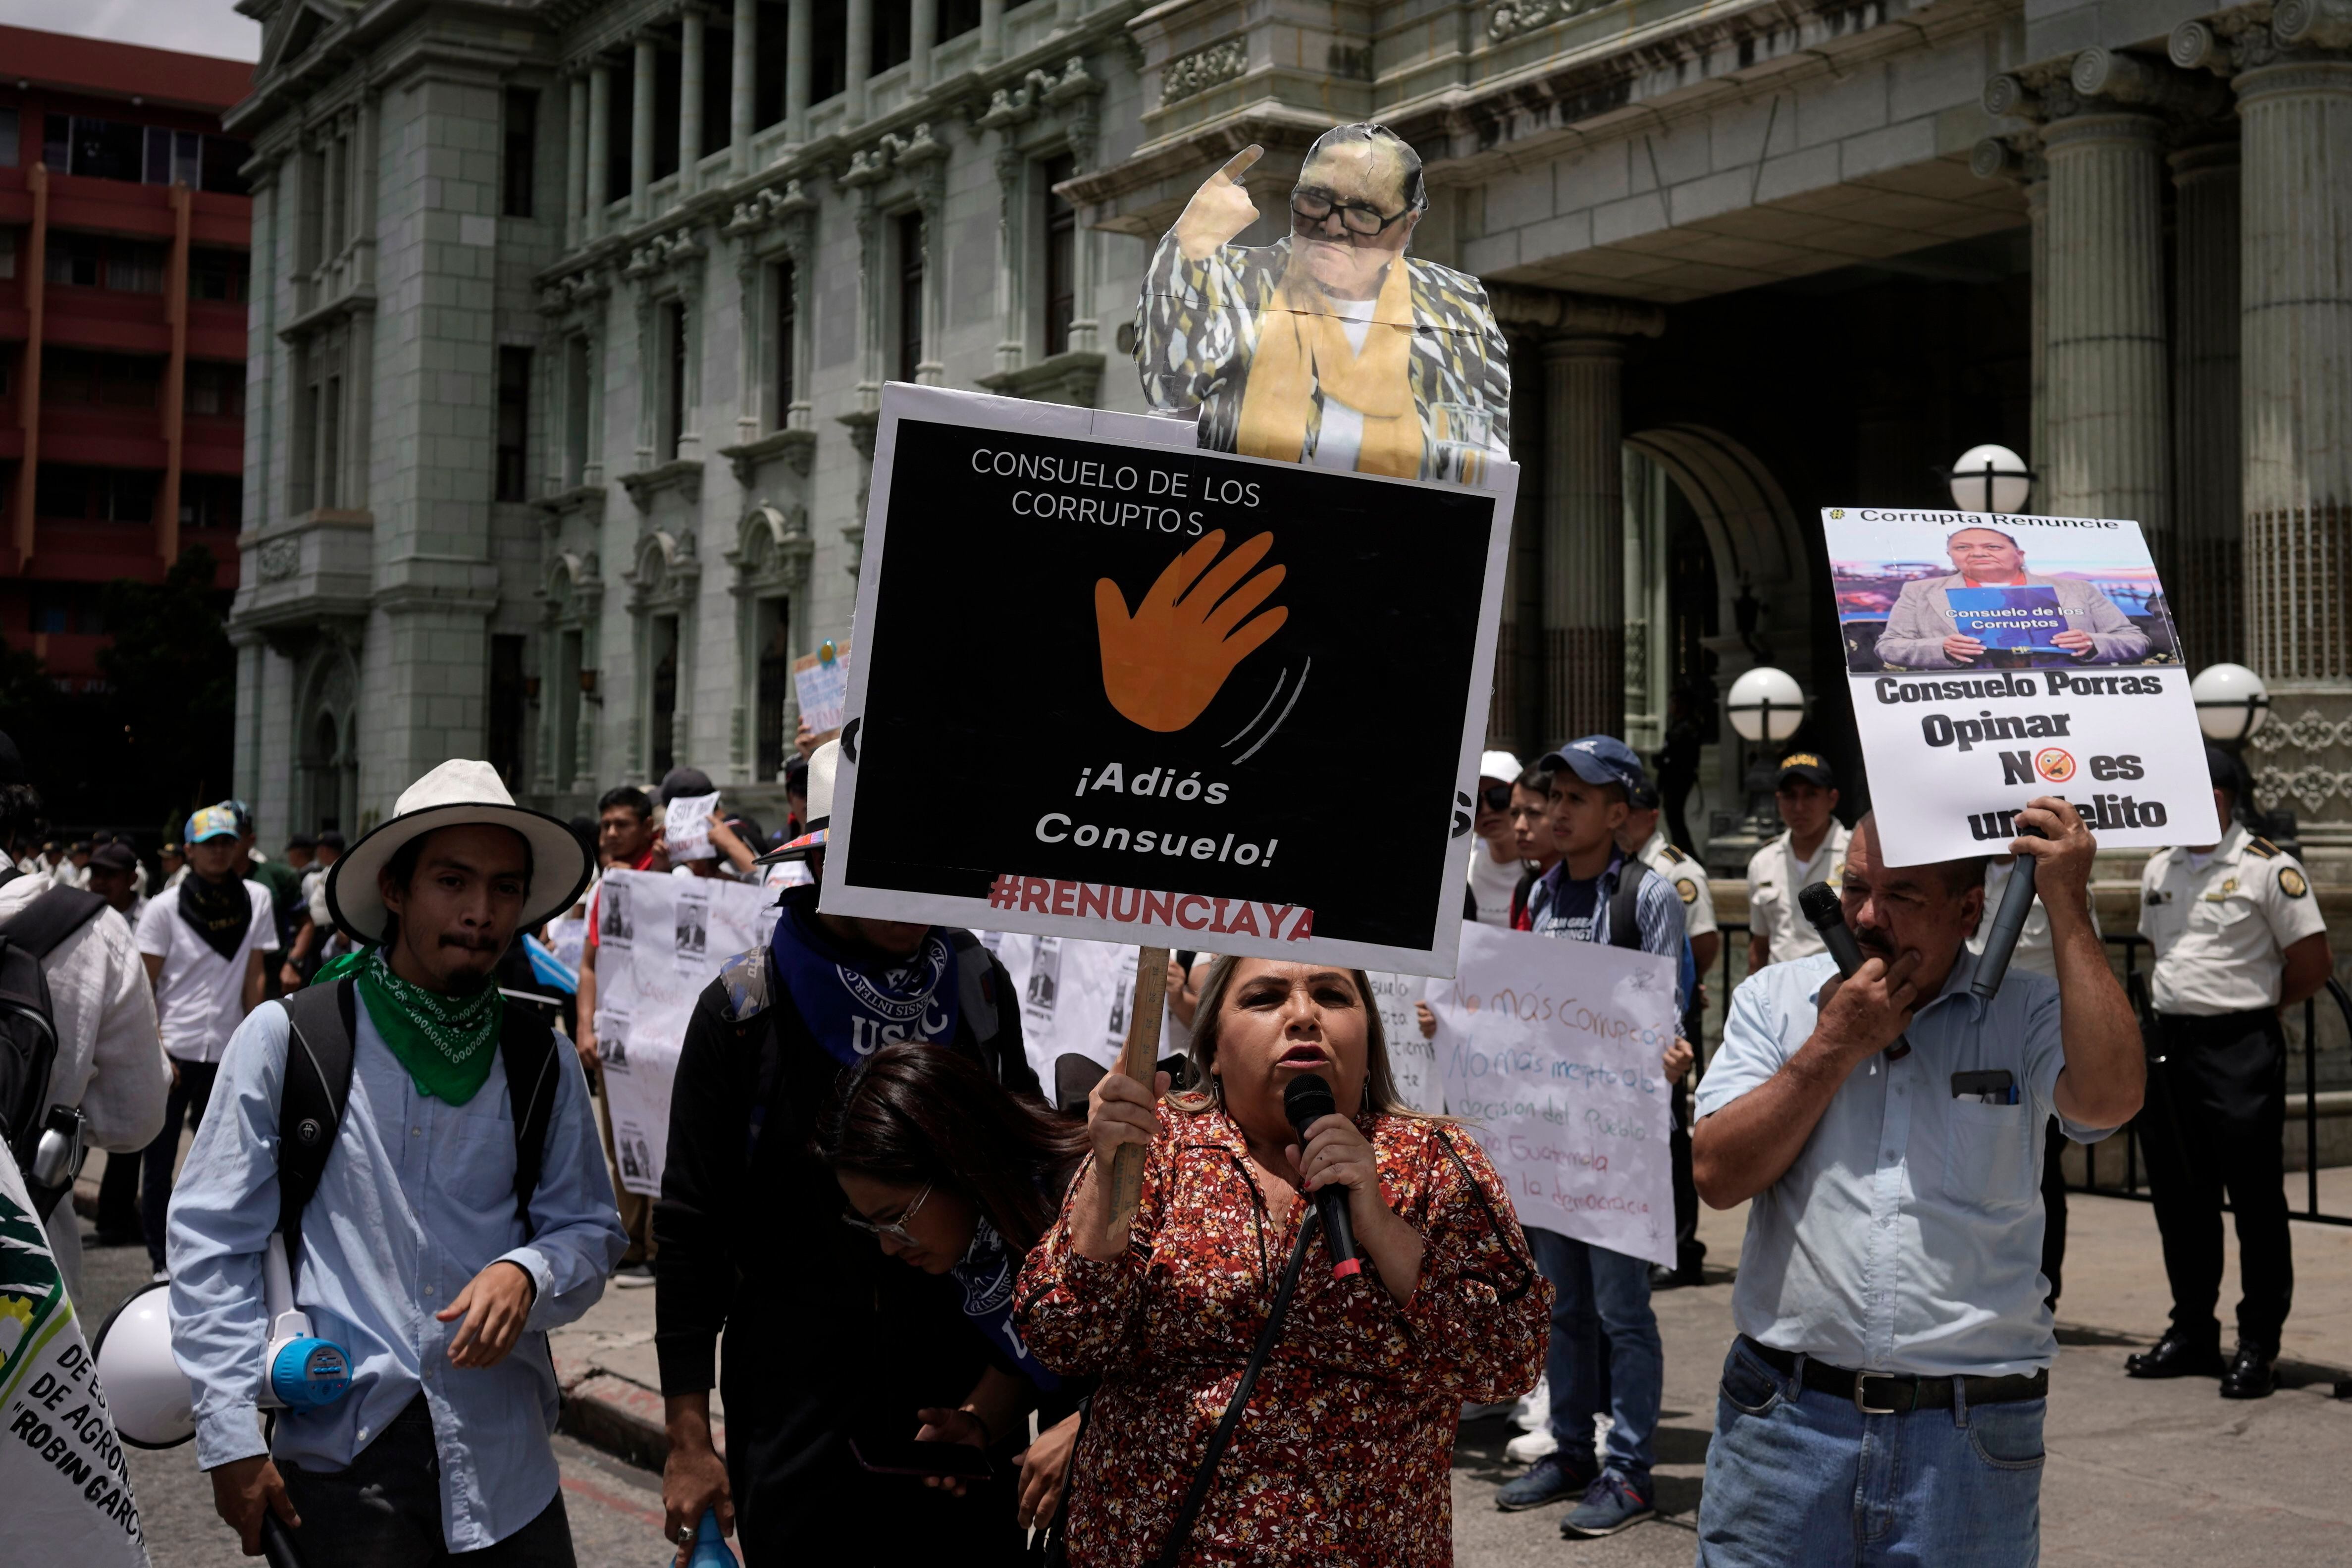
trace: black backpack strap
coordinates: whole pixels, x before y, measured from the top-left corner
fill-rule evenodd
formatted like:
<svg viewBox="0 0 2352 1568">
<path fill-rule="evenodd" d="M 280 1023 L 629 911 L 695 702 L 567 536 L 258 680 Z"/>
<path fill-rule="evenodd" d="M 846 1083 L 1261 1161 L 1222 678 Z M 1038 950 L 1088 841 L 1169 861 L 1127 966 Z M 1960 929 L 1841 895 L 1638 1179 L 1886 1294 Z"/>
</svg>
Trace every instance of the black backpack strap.
<svg viewBox="0 0 2352 1568">
<path fill-rule="evenodd" d="M 328 985 L 306 987 L 281 999 L 291 1026 L 279 1104 L 278 1170 L 280 1192 L 279 1233 L 284 1237 L 290 1268 L 299 1256 L 302 1214 L 318 1187 L 349 1101 L 355 1054 L 356 983 L 348 977 Z"/>
<path fill-rule="evenodd" d="M 37 963 L 109 906 L 103 898 L 88 890 L 54 886 L 0 926 L 0 932 L 11 944 L 26 951 Z"/>
<path fill-rule="evenodd" d="M 961 1011 L 984 1057 L 993 1059 L 991 1048 L 1002 1026 L 992 978 L 994 956 L 971 931 L 959 929 L 948 932 L 956 963 L 959 999 Z"/>
<path fill-rule="evenodd" d="M 1637 913 L 1639 893 L 1642 883 L 1650 874 L 1649 867 L 1641 862 L 1628 859 L 1622 865 L 1617 884 L 1610 903 L 1610 945 L 1625 949 L 1639 949 L 1643 945 Z"/>
<path fill-rule="evenodd" d="M 510 1004 L 504 1007 L 499 1047 L 506 1071 L 516 1145 L 515 1196 L 519 1212 L 529 1230 L 530 1199 L 536 1192 L 543 1168 L 546 1138 L 561 1085 L 558 1074 L 561 1066 L 552 1028 L 536 1009 Z"/>
</svg>

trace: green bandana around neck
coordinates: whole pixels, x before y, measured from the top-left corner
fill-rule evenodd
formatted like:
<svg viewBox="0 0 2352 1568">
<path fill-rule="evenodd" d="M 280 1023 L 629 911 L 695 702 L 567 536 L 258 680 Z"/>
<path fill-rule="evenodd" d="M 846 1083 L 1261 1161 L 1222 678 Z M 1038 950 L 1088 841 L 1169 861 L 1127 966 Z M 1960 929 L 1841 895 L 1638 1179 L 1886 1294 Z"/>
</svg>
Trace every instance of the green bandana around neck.
<svg viewBox="0 0 2352 1568">
<path fill-rule="evenodd" d="M 435 992 L 402 978 L 391 970 L 380 948 L 372 948 L 323 968 L 313 984 L 330 983 L 347 974 L 355 979 L 358 995 L 384 1041 L 409 1073 L 421 1093 L 452 1105 L 466 1105 L 484 1085 L 497 1053 L 504 1001 L 495 984 L 465 997 Z"/>
</svg>

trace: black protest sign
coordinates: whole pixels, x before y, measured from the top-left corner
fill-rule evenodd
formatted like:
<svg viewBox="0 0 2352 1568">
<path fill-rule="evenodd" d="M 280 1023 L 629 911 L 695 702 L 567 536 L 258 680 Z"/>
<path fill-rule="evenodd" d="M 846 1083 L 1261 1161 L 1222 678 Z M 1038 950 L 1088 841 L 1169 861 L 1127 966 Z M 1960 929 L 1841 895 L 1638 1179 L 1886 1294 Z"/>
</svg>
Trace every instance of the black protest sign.
<svg viewBox="0 0 2352 1568">
<path fill-rule="evenodd" d="M 1510 493 L 1359 476 L 1140 441 L 1191 436 L 1185 426 L 894 384 L 885 395 L 860 585 L 857 648 L 824 879 L 826 910 L 1426 972 L 1450 970 L 1461 910 L 1468 808 L 1487 702 Z"/>
</svg>

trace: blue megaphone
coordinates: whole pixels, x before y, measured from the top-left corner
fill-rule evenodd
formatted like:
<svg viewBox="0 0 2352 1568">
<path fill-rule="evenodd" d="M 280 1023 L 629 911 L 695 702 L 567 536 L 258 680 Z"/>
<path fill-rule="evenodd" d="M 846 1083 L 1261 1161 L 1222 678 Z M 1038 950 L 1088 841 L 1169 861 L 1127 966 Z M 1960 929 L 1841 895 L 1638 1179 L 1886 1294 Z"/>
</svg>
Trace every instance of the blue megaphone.
<svg viewBox="0 0 2352 1568">
<path fill-rule="evenodd" d="M 737 1557 L 725 1543 L 715 1509 L 706 1509 L 695 1532 L 693 1548 L 686 1561 L 686 1568 L 739 1568 Z M 660 1559 L 657 1568 L 672 1568 L 677 1560 L 673 1553 Z"/>
<path fill-rule="evenodd" d="M 349 1391 L 352 1366 L 344 1347 L 313 1335 L 308 1316 L 295 1306 L 290 1275 L 282 1236 L 271 1235 L 264 1259 L 264 1291 L 270 1329 L 268 1360 L 268 1376 L 260 1404 L 263 1407 L 306 1411 L 331 1404 Z"/>
</svg>

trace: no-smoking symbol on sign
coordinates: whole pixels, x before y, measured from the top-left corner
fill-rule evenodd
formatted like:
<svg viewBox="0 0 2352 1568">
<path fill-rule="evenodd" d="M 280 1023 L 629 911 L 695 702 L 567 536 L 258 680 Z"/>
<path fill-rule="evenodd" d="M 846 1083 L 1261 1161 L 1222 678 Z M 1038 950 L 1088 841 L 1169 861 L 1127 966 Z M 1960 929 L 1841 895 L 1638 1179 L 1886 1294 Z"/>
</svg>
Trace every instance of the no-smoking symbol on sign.
<svg viewBox="0 0 2352 1568">
<path fill-rule="evenodd" d="M 2071 779 L 2076 771 L 2076 764 L 2071 753 L 2062 748 L 2051 747 L 2039 751 L 2034 759 L 2034 766 L 2040 776 L 2050 783 L 2062 784 Z"/>
</svg>

